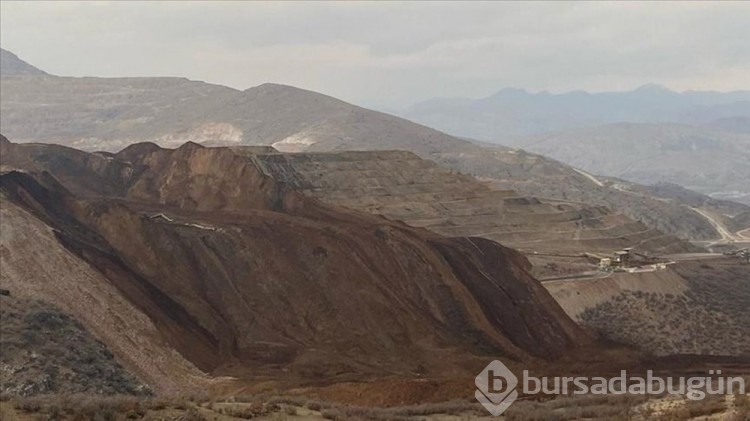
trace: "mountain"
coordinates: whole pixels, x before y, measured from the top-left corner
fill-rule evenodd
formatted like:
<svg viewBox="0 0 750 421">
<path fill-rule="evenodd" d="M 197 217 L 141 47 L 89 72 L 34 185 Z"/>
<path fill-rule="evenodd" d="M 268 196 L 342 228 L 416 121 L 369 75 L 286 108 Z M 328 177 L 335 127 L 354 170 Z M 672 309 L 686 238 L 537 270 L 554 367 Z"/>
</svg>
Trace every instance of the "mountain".
<svg viewBox="0 0 750 421">
<path fill-rule="evenodd" d="M 177 78 L 39 78 L 3 77 L 0 82 L 3 94 L 0 106 L 0 122 L 6 135 L 19 141 L 52 142 L 73 145 L 88 150 L 117 150 L 137 141 L 153 141 L 165 145 L 176 146 L 187 141 L 272 145 L 282 151 L 304 150 L 314 145 L 316 149 L 334 150 L 341 147 L 389 149 L 402 147 L 406 139 L 432 152 L 459 147 L 462 142 L 440 132 L 419 126 L 399 118 L 357 107 L 324 95 L 282 85 L 266 84 L 243 91 Z"/>
<path fill-rule="evenodd" d="M 626 92 L 614 92 L 592 93 L 581 91 L 553 94 L 547 92 L 531 93 L 524 90 L 506 88 L 489 97 L 478 99 L 433 99 L 416 104 L 399 114 L 408 119 L 454 135 L 507 144 L 513 137 L 531 135 L 554 131 L 624 122 L 639 123 L 658 123 L 665 122 L 691 124 L 705 124 L 716 120 L 750 116 L 750 91 L 719 92 L 707 91 L 687 91 L 678 93 L 658 85 L 651 84 Z"/>
<path fill-rule="evenodd" d="M 747 295 L 733 288 L 744 281 L 747 267 L 727 256 L 716 273 L 722 290 L 701 290 L 700 313 L 678 326 L 689 293 L 684 284 L 713 273 L 712 265 L 694 262 L 634 273 L 597 273 L 593 279 L 540 282 L 533 273 L 560 271 L 560 260 L 573 259 L 572 270 L 590 269 L 598 254 L 629 246 L 656 255 L 703 251 L 670 233 L 693 239 L 723 241 L 712 212 L 736 212 L 722 202 L 703 200 L 698 208 L 691 192 L 654 189 L 592 174 L 527 151 L 466 141 L 393 116 L 367 110 L 321 94 L 281 85 L 264 85 L 244 91 L 178 78 L 72 78 L 42 75 L 2 75 L 1 124 L 25 142 L 13 144 L 0 136 L 0 250 L 2 285 L 15 299 L 39 301 L 80 322 L 126 370 L 160 394 L 233 394 L 294 390 L 314 394 L 323 390 L 355 400 L 381 392 L 385 403 L 419 402 L 433 396 L 464 399 L 474 393 L 474 377 L 492 358 L 539 371 L 618 371 L 631 363 L 642 369 L 636 353 L 615 343 L 664 354 L 687 352 L 734 356 L 743 354 L 744 339 L 725 347 L 731 332 L 745 333 Z M 677 334 L 654 341 L 667 323 Z M 658 282 L 677 273 L 676 287 Z M 552 286 L 577 285 L 561 294 Z M 747 214 L 741 211 L 732 220 L 741 224 Z M 521 248 L 525 255 L 494 241 Z M 635 277 L 646 283 L 629 288 Z M 104 358 L 104 370 L 117 366 Z M 592 339 L 591 331 L 608 341 Z"/>
<path fill-rule="evenodd" d="M 0 80 L 0 123 L 7 135 L 17 141 L 55 142 L 91 151 L 98 150 L 116 151 L 134 142 L 147 141 L 173 147 L 188 141 L 217 145 L 266 145 L 282 151 L 406 150 L 450 168 L 485 178 L 502 188 L 515 191 L 522 195 L 608 206 L 665 233 L 688 239 L 704 240 L 721 237 L 709 220 L 679 205 L 669 204 L 654 198 L 636 198 L 610 186 L 593 183 L 590 178 L 562 163 L 522 151 L 490 145 L 481 145 L 451 136 L 397 117 L 361 108 L 325 95 L 288 86 L 267 84 L 243 91 L 179 78 L 78 78 L 43 76 L 28 77 L 4 76 Z"/>
<path fill-rule="evenodd" d="M 643 184 L 651 184 L 663 182 L 676 183 L 693 190 L 719 198 L 724 198 L 750 204 L 750 187 L 746 181 L 750 178 L 750 134 L 719 131 L 711 128 L 673 124 L 646 124 L 621 123 L 557 132 L 516 139 L 514 145 L 561 161 L 594 174 L 616 177 Z"/>
<path fill-rule="evenodd" d="M 269 379 L 295 385 L 371 378 L 469 375 L 497 356 L 530 364 L 570 357 L 594 344 L 529 273 L 530 263 L 519 253 L 483 238 L 445 237 L 398 222 L 321 203 L 264 174 L 253 157 L 224 148 L 206 148 L 190 142 L 177 149 L 164 149 L 149 143 L 135 144 L 116 154 L 88 153 L 57 145 L 15 144 L 0 138 L 2 210 L 2 284 L 14 298 L 43 300 L 75 317 L 105 343 L 125 366 L 159 391 L 236 384 L 249 379 Z"/>
<path fill-rule="evenodd" d="M 0 48 L 0 75 L 4 76 L 8 75 L 46 75 L 46 73 L 22 60 L 10 51 Z"/>
</svg>

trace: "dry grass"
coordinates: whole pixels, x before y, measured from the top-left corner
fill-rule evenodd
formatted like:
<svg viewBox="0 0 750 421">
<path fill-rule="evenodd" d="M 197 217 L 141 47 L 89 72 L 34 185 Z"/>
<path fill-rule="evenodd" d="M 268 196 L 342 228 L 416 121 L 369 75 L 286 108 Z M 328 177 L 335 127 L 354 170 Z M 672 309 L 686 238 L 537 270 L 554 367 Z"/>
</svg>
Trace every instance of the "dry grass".
<svg viewBox="0 0 750 421">
<path fill-rule="evenodd" d="M 750 396 L 746 394 L 742 395 L 735 395 L 734 405 L 737 410 L 746 414 L 750 415 Z"/>
<path fill-rule="evenodd" d="M 195 406 L 183 399 L 167 400 L 156 398 L 147 398 L 121 395 L 117 396 L 105 396 L 73 394 L 75 395 L 53 395 L 18 398 L 13 401 L 14 408 L 20 411 L 44 416 L 48 419 L 95 420 L 115 420 L 123 417 L 129 419 L 141 419 L 150 411 L 157 411 L 169 408 L 179 409 L 188 412 Z"/>
<path fill-rule="evenodd" d="M 648 397 L 640 395 L 585 395 L 581 396 L 561 396 L 548 401 L 519 401 L 513 404 L 504 414 L 507 421 L 559 421 L 585 419 L 600 419 L 623 420 L 632 418 L 639 411 L 635 408 L 640 404 L 648 400 Z"/>
<path fill-rule="evenodd" d="M 749 298 L 738 298 L 747 293 L 748 287 L 731 290 L 712 289 L 703 285 L 699 287 L 693 283 L 690 290 L 683 296 L 637 291 L 626 291 L 606 302 L 585 310 L 580 316 L 582 324 L 607 340 L 636 346 L 659 355 L 686 353 L 726 355 L 741 355 L 747 351 L 747 340 L 737 338 L 745 336 L 731 333 L 744 332 L 750 333 L 745 323 L 750 323 L 745 307 Z"/>
<path fill-rule="evenodd" d="M 45 302 L 4 296 L 0 305 L 0 350 L 0 365 L 7 367 L 0 371 L 0 383 L 4 392 L 10 395 L 28 396 L 61 393 L 79 393 L 109 395 L 125 394 L 132 395 L 151 395 L 150 390 L 129 373 L 118 363 L 109 349 L 88 332 L 85 327 L 72 316 Z"/>
<path fill-rule="evenodd" d="M 375 421 L 386 420 L 410 420 L 421 417 L 427 417 L 433 415 L 449 415 L 466 417 L 469 416 L 486 416 L 487 412 L 481 405 L 474 401 L 463 401 L 457 400 L 455 401 L 389 408 L 348 406 L 332 406 L 321 411 L 322 416 L 327 419 L 336 420 L 371 420 Z"/>
<path fill-rule="evenodd" d="M 709 395 L 701 400 L 689 400 L 683 401 L 683 404 L 677 407 L 659 414 L 659 419 L 671 421 L 686 420 L 698 417 L 703 417 L 726 412 L 728 408 L 724 395 Z"/>
<path fill-rule="evenodd" d="M 451 416 L 463 419 L 490 416 L 478 402 L 460 400 L 448 402 L 388 408 L 348 406 L 297 396 L 244 396 L 224 402 L 211 402 L 193 398 L 162 399 L 121 396 L 108 397 L 79 395 L 59 395 L 16 399 L 13 403 L 18 411 L 47 420 L 92 420 L 96 421 L 141 419 L 146 420 L 177 419 L 181 421 L 202 421 L 216 417 L 230 417 L 236 419 L 282 419 L 293 418 L 365 421 L 412 421 L 429 419 L 434 416 Z M 563 421 L 585 419 L 627 420 L 635 418 L 646 419 L 681 420 L 724 413 L 729 409 L 723 396 L 712 395 L 700 401 L 683 401 L 678 405 L 665 410 L 655 410 L 648 395 L 571 395 L 557 397 L 544 401 L 521 400 L 514 403 L 503 415 L 506 421 Z M 738 421 L 744 419 L 740 415 L 750 415 L 750 396 L 738 395 L 731 406 L 736 412 L 735 417 Z"/>
</svg>

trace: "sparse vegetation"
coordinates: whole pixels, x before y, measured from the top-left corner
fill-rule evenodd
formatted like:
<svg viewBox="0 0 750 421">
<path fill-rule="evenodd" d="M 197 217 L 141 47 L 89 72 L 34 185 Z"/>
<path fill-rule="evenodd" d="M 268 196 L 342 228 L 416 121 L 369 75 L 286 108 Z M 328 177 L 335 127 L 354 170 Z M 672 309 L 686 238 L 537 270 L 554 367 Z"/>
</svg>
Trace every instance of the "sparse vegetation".
<svg viewBox="0 0 750 421">
<path fill-rule="evenodd" d="M 507 421 L 542 421 L 555 420 L 559 421 L 583 419 L 587 418 L 596 419 L 628 419 L 637 413 L 636 406 L 646 401 L 649 398 L 641 395 L 585 395 L 583 396 L 562 396 L 546 401 L 519 401 L 513 404 L 504 414 Z"/>
<path fill-rule="evenodd" d="M 62 392 L 73 393 L 149 395 L 151 391 L 123 369 L 105 345 L 97 340 L 74 318 L 47 303 L 3 295 L 0 307 L 0 365 L 5 367 L 0 373 L 1 393 L 8 395 L 29 396 Z"/>
<path fill-rule="evenodd" d="M 581 324 L 609 340 L 636 346 L 659 355 L 678 353 L 713 355 L 744 355 L 750 350 L 750 313 L 746 310 L 750 299 L 750 282 L 746 282 L 750 274 L 750 267 L 712 262 L 684 262 L 674 268 L 687 280 L 689 288 L 684 295 L 661 294 L 641 291 L 626 291 L 599 305 L 585 310 L 580 316 Z"/>
<path fill-rule="evenodd" d="M 197 401 L 187 397 L 157 398 L 126 396 L 56 395 L 17 398 L 10 403 L 16 411 L 43 420 L 149 420 L 192 421 L 242 419 L 293 419 L 299 417 L 309 420 L 318 419 L 368 421 L 420 421 L 448 416 L 462 419 L 483 418 L 488 416 L 487 411 L 473 399 L 395 407 L 376 407 L 344 405 L 300 396 L 281 396 L 261 394 L 230 398 L 224 401 Z M 575 395 L 559 396 L 545 400 L 518 399 L 503 415 L 505 421 L 563 421 L 583 419 L 605 419 L 609 420 L 652 419 L 680 421 L 709 415 L 735 416 L 734 420 L 740 415 L 750 415 L 750 397 L 741 394 L 728 399 L 721 395 L 710 395 L 699 401 L 691 401 L 683 397 L 667 395 L 657 396 L 627 395 Z"/>
<path fill-rule="evenodd" d="M 349 420 L 353 419 L 362 420 L 405 420 L 432 415 L 477 416 L 483 416 L 488 415 L 486 411 L 478 402 L 459 401 L 388 408 L 352 406 L 331 406 L 321 411 L 322 416 L 327 419 L 336 420 Z"/>
</svg>

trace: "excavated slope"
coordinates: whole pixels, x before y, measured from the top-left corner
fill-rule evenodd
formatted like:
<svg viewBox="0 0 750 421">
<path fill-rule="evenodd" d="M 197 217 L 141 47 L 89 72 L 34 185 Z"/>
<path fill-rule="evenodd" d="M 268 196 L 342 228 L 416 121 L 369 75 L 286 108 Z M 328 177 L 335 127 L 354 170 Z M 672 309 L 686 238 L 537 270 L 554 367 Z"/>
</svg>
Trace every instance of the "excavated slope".
<svg viewBox="0 0 750 421">
<path fill-rule="evenodd" d="M 206 148 L 191 143 L 170 151 L 151 144 L 137 144 L 115 155 L 87 154 L 72 149 L 30 144 L 20 145 L 2 140 L 2 199 L 35 215 L 37 223 L 50 228 L 67 253 L 90 264 L 98 282 L 116 290 L 111 299 L 123 300 L 146 316 L 164 342 L 205 373 L 243 377 L 269 376 L 312 381 L 359 378 L 367 376 L 426 374 L 438 376 L 475 370 L 488 358 L 499 356 L 527 361 L 558 358 L 590 343 L 588 337 L 562 310 L 528 271 L 530 263 L 518 253 L 482 238 L 447 238 L 374 216 L 327 206 L 263 175 L 253 160 L 223 148 Z M 14 293 L 21 288 L 24 269 L 16 265 L 3 282 Z M 50 298 L 63 309 L 82 304 L 73 293 Z M 103 338 L 115 348 L 128 338 L 116 329 Z M 143 369 L 144 362 L 132 361 L 133 365 Z"/>
<path fill-rule="evenodd" d="M 650 253 L 671 253 L 691 250 L 691 245 L 600 206 L 591 206 L 570 202 L 542 200 L 532 197 L 522 197 L 511 190 L 496 190 L 472 177 L 452 171 L 405 151 L 272 154 L 251 154 L 235 146 L 234 152 L 255 157 L 266 174 L 325 202 L 378 214 L 448 236 L 478 236 L 497 241 L 529 253 L 557 253 L 610 252 L 618 248 L 631 247 Z"/>
</svg>

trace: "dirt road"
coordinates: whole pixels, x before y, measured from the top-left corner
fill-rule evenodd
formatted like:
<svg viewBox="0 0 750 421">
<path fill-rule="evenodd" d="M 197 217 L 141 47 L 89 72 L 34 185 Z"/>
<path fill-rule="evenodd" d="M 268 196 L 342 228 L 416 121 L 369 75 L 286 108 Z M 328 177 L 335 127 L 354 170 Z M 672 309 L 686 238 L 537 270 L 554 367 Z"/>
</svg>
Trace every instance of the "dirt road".
<svg viewBox="0 0 750 421">
<path fill-rule="evenodd" d="M 592 175 L 579 169 L 573 168 L 573 170 L 582 175 L 586 177 L 590 180 L 597 185 L 604 188 L 604 184 L 595 177 Z"/>
<path fill-rule="evenodd" d="M 734 234 L 729 231 L 720 220 L 716 219 L 713 215 L 706 211 L 695 207 L 691 207 L 692 210 L 698 213 L 702 216 L 709 221 L 709 222 L 716 230 L 720 234 L 722 238 L 719 242 L 730 242 L 741 241 L 745 239 L 740 236 Z"/>
</svg>

